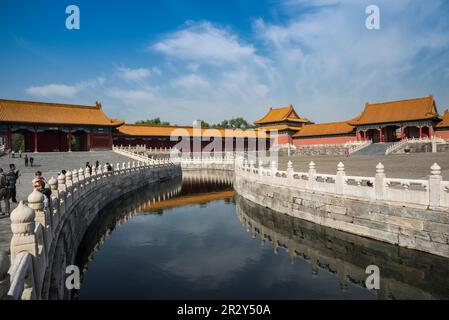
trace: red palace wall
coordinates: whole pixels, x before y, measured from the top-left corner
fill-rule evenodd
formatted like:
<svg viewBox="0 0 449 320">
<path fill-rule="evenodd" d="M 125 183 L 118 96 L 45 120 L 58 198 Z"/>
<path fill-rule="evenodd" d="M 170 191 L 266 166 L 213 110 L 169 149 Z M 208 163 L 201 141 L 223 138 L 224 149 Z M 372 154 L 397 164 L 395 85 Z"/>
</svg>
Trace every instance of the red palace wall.
<svg viewBox="0 0 449 320">
<path fill-rule="evenodd" d="M 111 150 L 112 148 L 112 134 L 99 134 L 91 133 L 90 136 L 90 150 Z"/>
<path fill-rule="evenodd" d="M 331 144 L 343 144 L 352 141 L 356 141 L 356 137 L 355 135 L 351 135 L 350 136 L 346 136 L 324 137 L 311 138 L 303 139 L 294 139 L 293 143 L 296 145 L 310 145 Z"/>
<path fill-rule="evenodd" d="M 274 143 L 275 144 L 280 144 L 278 145 L 286 144 L 290 143 L 290 144 L 294 143 L 292 138 L 288 135 L 278 135 L 273 137 Z"/>
<path fill-rule="evenodd" d="M 446 139 L 449 139 L 449 128 L 445 130 L 441 130 L 435 131 L 435 135 L 438 137 Z"/>
</svg>

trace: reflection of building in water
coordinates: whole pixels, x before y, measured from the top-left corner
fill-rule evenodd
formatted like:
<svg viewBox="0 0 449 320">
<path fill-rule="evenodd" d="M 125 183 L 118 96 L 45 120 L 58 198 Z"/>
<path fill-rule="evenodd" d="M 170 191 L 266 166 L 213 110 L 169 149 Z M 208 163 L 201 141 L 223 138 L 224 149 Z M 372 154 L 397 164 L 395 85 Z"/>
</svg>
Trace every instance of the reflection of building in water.
<svg viewBox="0 0 449 320">
<path fill-rule="evenodd" d="M 183 194 L 189 193 L 208 192 L 219 190 L 232 190 L 232 188 L 234 177 L 234 171 L 212 170 L 183 170 L 182 178 L 183 182 L 182 191 Z"/>
<path fill-rule="evenodd" d="M 234 194 L 232 187 L 233 175 L 225 172 L 209 172 L 209 176 L 203 172 L 190 171 L 183 174 L 182 180 L 164 182 L 156 186 L 150 186 L 124 196 L 112 202 L 99 213 L 96 218 L 87 231 L 79 248 L 77 253 L 76 264 L 86 273 L 88 263 L 93 260 L 94 252 L 98 251 L 115 228 L 124 224 L 130 220 L 133 216 L 151 213 L 160 213 L 166 209 L 193 204 L 198 204 L 225 199 L 231 199 Z"/>
<path fill-rule="evenodd" d="M 275 254 L 282 247 L 289 253 L 292 263 L 298 258 L 308 261 L 311 265 L 313 275 L 318 276 L 319 269 L 327 271 L 340 279 L 341 290 L 346 290 L 349 283 L 365 288 L 365 281 L 368 276 L 365 272 L 367 266 L 376 264 L 380 269 L 380 289 L 377 293 L 379 299 L 449 299 L 449 259 L 394 246 L 389 244 L 349 234 L 278 213 L 250 202 L 238 196 L 236 200 L 236 206 L 237 216 L 247 230 L 254 238 L 258 235 L 264 244 L 270 240 L 273 244 Z"/>
</svg>

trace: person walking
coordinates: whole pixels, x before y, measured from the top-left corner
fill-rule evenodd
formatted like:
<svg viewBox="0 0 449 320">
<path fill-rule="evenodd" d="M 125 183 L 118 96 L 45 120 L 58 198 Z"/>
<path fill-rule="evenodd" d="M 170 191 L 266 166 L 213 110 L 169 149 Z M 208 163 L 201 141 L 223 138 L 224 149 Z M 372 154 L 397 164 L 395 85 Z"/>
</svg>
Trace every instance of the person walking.
<svg viewBox="0 0 449 320">
<path fill-rule="evenodd" d="M 25 163 L 25 167 L 28 167 L 29 161 L 29 159 L 27 155 L 25 155 L 24 159 Z"/>
<path fill-rule="evenodd" d="M 93 174 L 92 173 L 92 167 L 89 162 L 86 162 L 86 168 L 90 169 L 89 170 L 89 175 Z"/>
<path fill-rule="evenodd" d="M 31 167 L 33 167 L 34 159 L 35 158 L 31 157 L 29 159 Z"/>
<path fill-rule="evenodd" d="M 20 176 L 21 174 L 19 170 L 16 170 L 16 168 L 15 164 L 11 164 L 9 165 L 10 169 L 9 171 L 6 175 L 6 182 L 7 190 L 8 188 L 10 194 L 9 195 L 13 203 L 17 203 L 16 194 L 16 186 L 17 180 Z"/>
<path fill-rule="evenodd" d="M 4 216 L 5 215 L 9 215 L 10 211 L 9 200 L 9 190 L 7 189 L 7 185 L 6 176 L 2 168 L 0 168 L 0 215 Z M 2 210 L 1 205 L 1 201 L 4 201 L 5 205 L 5 211 Z"/>
</svg>

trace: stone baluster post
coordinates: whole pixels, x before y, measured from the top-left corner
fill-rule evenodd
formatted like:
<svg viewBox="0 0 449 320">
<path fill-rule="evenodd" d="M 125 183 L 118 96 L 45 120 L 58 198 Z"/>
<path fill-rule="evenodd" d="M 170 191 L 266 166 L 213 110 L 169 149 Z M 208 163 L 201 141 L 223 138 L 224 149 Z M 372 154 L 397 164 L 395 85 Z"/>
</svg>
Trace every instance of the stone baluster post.
<svg viewBox="0 0 449 320">
<path fill-rule="evenodd" d="M 11 216 L 11 228 L 13 235 L 11 241 L 10 256 L 11 254 L 11 261 L 15 261 L 16 258 L 19 253 L 24 251 L 28 252 L 34 256 L 37 256 L 38 250 L 36 240 L 34 232 L 35 228 L 35 214 L 34 210 L 23 204 L 23 201 L 20 201 L 17 207 L 12 211 Z"/>
<path fill-rule="evenodd" d="M 44 204 L 45 197 L 40 191 L 34 190 L 28 197 L 28 207 L 34 210 L 35 214 L 35 222 L 41 224 L 44 230 L 44 235 L 45 247 L 47 250 L 50 248 L 49 244 L 51 243 L 52 237 L 52 228 L 51 217 L 49 213 L 49 204 L 46 200 L 47 209 Z"/>
<path fill-rule="evenodd" d="M 288 161 L 287 166 L 287 178 L 289 179 L 293 179 L 293 175 L 294 173 L 292 161 Z"/>
<path fill-rule="evenodd" d="M 82 189 L 83 191 L 84 189 L 84 171 L 81 167 L 78 171 L 78 179 L 79 183 L 78 184 L 78 189 L 80 193 Z"/>
<path fill-rule="evenodd" d="M 51 193 L 52 191 L 51 196 L 54 197 L 59 197 L 58 182 L 53 176 L 48 180 L 48 184 L 50 185 Z"/>
<path fill-rule="evenodd" d="M 72 175 L 71 171 L 69 171 L 71 170 L 67 171 L 65 175 L 66 179 L 66 186 L 69 191 L 71 190 L 73 184 Z"/>
<path fill-rule="evenodd" d="M 344 193 L 345 181 L 345 167 L 343 163 L 341 161 L 337 166 L 337 172 L 335 182 L 335 190 L 336 194 L 340 194 L 340 195 Z"/>
<path fill-rule="evenodd" d="M 87 166 L 84 171 L 84 185 L 86 189 L 89 188 L 90 184 L 90 177 L 91 177 L 89 168 Z"/>
<path fill-rule="evenodd" d="M 436 163 L 434 163 L 431 167 L 431 174 L 429 178 L 429 207 L 432 208 L 436 208 L 440 206 L 441 186 L 442 179 L 441 172 L 441 167 Z"/>
<path fill-rule="evenodd" d="M 107 164 L 105 164 L 102 169 L 103 175 L 104 176 L 109 176 L 110 174 L 109 170 L 108 172 L 108 168 Z"/>
<path fill-rule="evenodd" d="M 61 173 L 58 177 L 58 186 L 59 194 L 60 206 L 60 210 L 59 215 L 60 217 L 65 214 L 67 207 L 67 202 L 66 204 L 67 199 L 67 195 L 65 181 L 65 176 L 62 174 Z"/>
<path fill-rule="evenodd" d="M 276 175 L 278 168 L 276 161 L 272 161 L 271 164 L 271 174 L 272 178 L 276 178 Z"/>
<path fill-rule="evenodd" d="M 385 188 L 386 190 L 385 182 L 386 174 L 385 176 L 384 164 L 380 163 L 376 166 L 375 185 L 374 183 L 376 201 L 377 200 L 383 200 L 385 196 Z"/>
<path fill-rule="evenodd" d="M 316 167 L 314 162 L 312 160 L 309 164 L 308 179 L 308 189 L 314 190 L 313 189 L 315 188 L 316 176 Z"/>
<path fill-rule="evenodd" d="M 79 197 L 79 185 L 78 170 L 74 169 L 75 170 L 71 171 L 72 175 L 72 188 L 71 188 L 73 200 L 74 200 Z"/>
<path fill-rule="evenodd" d="M 10 276 L 8 273 L 11 263 L 10 264 L 10 259 L 7 253 L 3 251 L 0 251 L 0 301 L 8 299 L 7 295 L 10 287 Z"/>
<path fill-rule="evenodd" d="M 250 172 L 251 176 L 254 172 L 254 161 L 252 160 L 249 161 Z"/>
<path fill-rule="evenodd" d="M 261 159 L 259 162 L 259 167 L 258 165 L 259 169 L 259 175 L 262 176 L 263 174 L 262 170 L 263 172 L 263 163 Z"/>
<path fill-rule="evenodd" d="M 123 173 L 126 169 L 126 163 L 124 162 L 123 161 L 121 170 Z"/>
</svg>

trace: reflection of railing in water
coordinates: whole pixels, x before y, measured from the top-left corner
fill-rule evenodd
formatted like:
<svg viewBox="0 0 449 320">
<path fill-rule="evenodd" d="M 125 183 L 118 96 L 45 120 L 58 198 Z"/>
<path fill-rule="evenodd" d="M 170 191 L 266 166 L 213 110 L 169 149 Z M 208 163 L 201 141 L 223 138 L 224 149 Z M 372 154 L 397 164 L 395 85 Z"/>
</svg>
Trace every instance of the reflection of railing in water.
<svg viewBox="0 0 449 320">
<path fill-rule="evenodd" d="M 190 204 L 206 202 L 233 197 L 232 184 L 232 180 L 227 172 L 210 172 L 209 177 L 204 177 L 204 173 L 192 171 L 184 174 L 182 179 L 164 182 L 157 186 L 150 186 L 124 196 L 111 203 L 106 207 L 97 215 L 97 219 L 92 223 L 78 249 L 76 260 L 76 265 L 79 266 L 83 273 L 87 271 L 88 263 L 93 260 L 94 253 L 98 251 L 115 228 L 126 223 L 134 216 L 150 213 L 159 213 L 163 210 Z M 195 181 L 197 189 L 191 189 L 191 181 Z M 209 193 L 200 193 L 205 189 Z M 220 192 L 211 192 L 215 190 Z"/>
<path fill-rule="evenodd" d="M 364 287 L 367 275 L 365 271 L 367 266 L 374 265 L 379 266 L 381 280 L 380 289 L 377 293 L 378 299 L 449 299 L 449 260 L 444 258 L 395 246 L 381 242 L 360 237 L 281 214 L 255 204 L 237 195 L 236 204 L 237 216 L 247 230 L 255 238 L 258 234 L 264 244 L 268 240 L 272 241 L 276 254 L 281 246 L 289 253 L 292 263 L 298 258 L 310 262 L 312 266 L 312 274 L 317 275 L 319 268 L 337 276 L 340 280 L 341 290 L 346 290 L 349 281 L 357 286 Z"/>
</svg>

